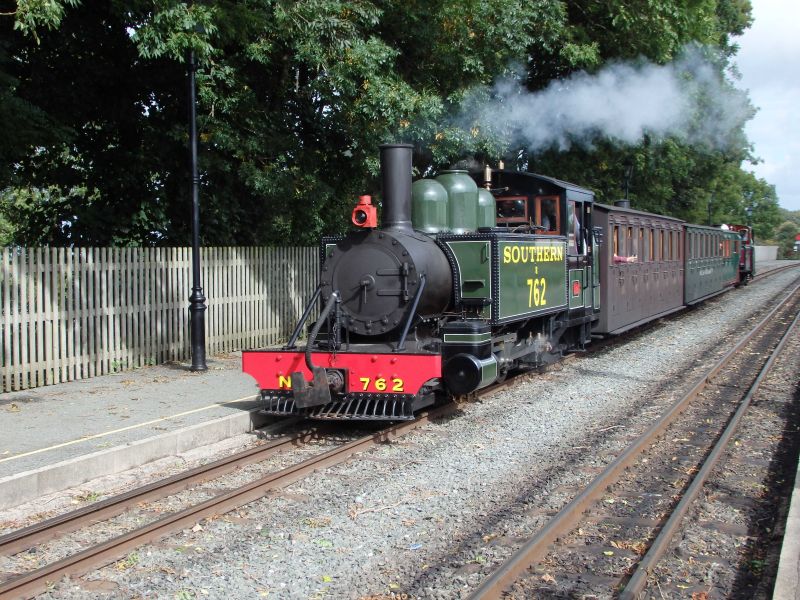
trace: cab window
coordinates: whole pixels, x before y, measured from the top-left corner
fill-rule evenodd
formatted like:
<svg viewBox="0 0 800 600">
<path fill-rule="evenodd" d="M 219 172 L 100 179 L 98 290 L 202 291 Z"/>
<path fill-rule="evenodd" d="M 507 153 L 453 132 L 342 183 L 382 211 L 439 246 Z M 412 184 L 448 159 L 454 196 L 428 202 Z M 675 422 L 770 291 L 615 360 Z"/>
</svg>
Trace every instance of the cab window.
<svg viewBox="0 0 800 600">
<path fill-rule="evenodd" d="M 539 233 L 555 235 L 560 234 L 560 205 L 558 196 L 535 196 L 535 206 L 536 224 L 542 228 Z"/>
<path fill-rule="evenodd" d="M 580 249 L 579 245 L 580 243 L 580 225 L 576 211 L 576 205 L 575 201 L 567 201 L 567 225 L 568 251 L 574 254 L 578 253 Z"/>
<path fill-rule="evenodd" d="M 529 221 L 527 201 L 527 197 L 523 196 L 513 196 L 511 197 L 501 197 L 496 199 L 497 213 L 497 222 L 500 224 L 504 223 L 509 224 L 527 224 Z"/>
</svg>

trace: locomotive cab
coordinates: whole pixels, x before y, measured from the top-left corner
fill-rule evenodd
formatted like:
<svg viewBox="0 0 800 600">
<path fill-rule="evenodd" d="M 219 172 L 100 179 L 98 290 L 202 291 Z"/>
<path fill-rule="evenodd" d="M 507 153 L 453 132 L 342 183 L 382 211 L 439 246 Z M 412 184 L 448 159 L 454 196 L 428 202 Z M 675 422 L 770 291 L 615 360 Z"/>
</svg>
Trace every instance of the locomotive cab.
<svg viewBox="0 0 800 600">
<path fill-rule="evenodd" d="M 739 248 L 739 285 L 746 285 L 755 274 L 755 261 L 754 257 L 755 249 L 755 243 L 752 228 L 746 225 L 729 225 L 729 229 L 738 233 L 740 237 Z"/>
<path fill-rule="evenodd" d="M 503 195 L 496 198 L 497 212 L 497 226 L 514 229 L 518 227 L 527 227 L 537 233 L 552 235 L 562 235 L 561 218 L 561 204 L 557 195 L 509 196 Z"/>
</svg>

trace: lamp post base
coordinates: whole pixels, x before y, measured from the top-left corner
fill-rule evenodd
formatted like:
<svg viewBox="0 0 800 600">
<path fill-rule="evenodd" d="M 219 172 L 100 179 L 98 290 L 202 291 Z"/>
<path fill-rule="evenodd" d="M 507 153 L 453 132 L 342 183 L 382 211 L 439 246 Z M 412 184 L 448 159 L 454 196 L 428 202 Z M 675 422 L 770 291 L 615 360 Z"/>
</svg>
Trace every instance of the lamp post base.
<svg viewBox="0 0 800 600">
<path fill-rule="evenodd" d="M 202 288 L 193 288 L 193 292 L 189 299 L 190 303 L 189 311 L 190 315 L 191 347 L 191 352 L 192 362 L 190 368 L 191 371 L 204 371 L 208 370 L 206 362 L 205 335 L 205 311 L 207 310 L 206 301 Z"/>
</svg>

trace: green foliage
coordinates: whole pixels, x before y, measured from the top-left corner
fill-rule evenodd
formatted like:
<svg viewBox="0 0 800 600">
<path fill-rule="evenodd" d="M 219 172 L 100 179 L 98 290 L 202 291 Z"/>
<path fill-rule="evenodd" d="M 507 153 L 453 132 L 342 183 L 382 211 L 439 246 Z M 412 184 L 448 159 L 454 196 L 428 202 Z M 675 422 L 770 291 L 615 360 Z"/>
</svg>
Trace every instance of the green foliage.
<svg viewBox="0 0 800 600">
<path fill-rule="evenodd" d="M 774 240 L 778 247 L 778 259 L 797 259 L 798 255 L 793 251 L 796 235 L 800 233 L 800 227 L 797 223 L 790 221 L 785 221 L 776 228 L 775 233 Z"/>
<path fill-rule="evenodd" d="M 171 0 L 160 0 L 155 3 L 152 12 L 143 13 L 140 19 L 130 25 L 132 32 L 131 38 L 138 48 L 141 56 L 146 59 L 168 57 L 180 61 L 185 59 L 187 50 L 193 50 L 200 58 L 212 55 L 214 48 L 207 38 L 216 34 L 215 9 L 199 4 L 188 4 Z"/>
<path fill-rule="evenodd" d="M 0 242 L 26 244 L 187 244 L 190 214 L 185 57 L 192 50 L 198 58 L 202 241 L 206 244 L 314 244 L 321 233 L 345 230 L 355 196 L 378 190 L 377 145 L 387 140 L 415 143 L 414 165 L 421 176 L 462 159 L 509 162 L 593 188 L 601 200 L 612 202 L 621 195 L 622 166 L 629 158 L 635 165 L 630 193 L 635 206 L 705 223 L 710 204 L 713 222 L 746 222 L 745 207 L 752 206 L 757 235 L 766 236 L 778 223 L 775 189 L 739 169 L 750 152 L 741 126 L 733 132 L 724 149 L 694 147 L 674 139 L 648 140 L 633 148 L 600 141 L 593 147 L 533 154 L 478 126 L 460 127 L 456 119 L 465 106 L 488 100 L 492 84 L 503 77 L 534 91 L 579 70 L 595 72 L 610 61 L 643 58 L 662 63 L 676 57 L 690 41 L 719 49 L 718 73 L 728 69 L 729 37 L 740 33 L 751 23 L 748 0 L 565 2 L 557 0 L 298 0 L 112 2 L 89 7 L 74 0 L 20 0 L 14 19 L 0 17 L 0 120 L 16 124 L 0 149 Z"/>
<path fill-rule="evenodd" d="M 79 5 L 79 0 L 17 0 L 17 10 L 13 13 L 14 19 L 14 29 L 18 30 L 24 34 L 30 36 L 38 43 L 39 39 L 37 31 L 43 27 L 50 30 L 57 28 L 61 24 L 66 8 Z"/>
<path fill-rule="evenodd" d="M 800 210 L 791 211 L 783 208 L 779 208 L 779 216 L 782 221 L 789 221 L 794 223 L 800 227 Z"/>
</svg>

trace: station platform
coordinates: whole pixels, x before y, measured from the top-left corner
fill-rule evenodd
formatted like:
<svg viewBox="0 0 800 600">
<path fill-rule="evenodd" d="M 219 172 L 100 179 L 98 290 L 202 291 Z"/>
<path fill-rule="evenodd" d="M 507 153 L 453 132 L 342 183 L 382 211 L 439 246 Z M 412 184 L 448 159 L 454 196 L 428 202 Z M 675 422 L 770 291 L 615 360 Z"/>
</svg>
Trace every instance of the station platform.
<svg viewBox="0 0 800 600">
<path fill-rule="evenodd" d="M 187 364 L 165 364 L 27 390 L 0 394 L 0 510 L 78 485 L 95 478 L 120 472 L 154 460 L 174 455 L 251 430 L 263 424 L 267 418 L 257 414 L 257 388 L 254 379 L 241 372 L 241 354 L 211 357 L 206 372 L 192 372 Z"/>
<path fill-rule="evenodd" d="M 795 477 L 793 492 L 790 507 L 785 526 L 777 576 L 773 592 L 773 600 L 800 600 L 800 461 Z"/>
</svg>

